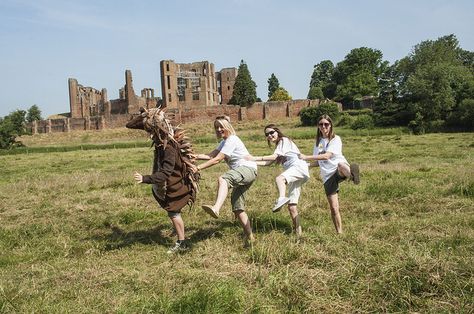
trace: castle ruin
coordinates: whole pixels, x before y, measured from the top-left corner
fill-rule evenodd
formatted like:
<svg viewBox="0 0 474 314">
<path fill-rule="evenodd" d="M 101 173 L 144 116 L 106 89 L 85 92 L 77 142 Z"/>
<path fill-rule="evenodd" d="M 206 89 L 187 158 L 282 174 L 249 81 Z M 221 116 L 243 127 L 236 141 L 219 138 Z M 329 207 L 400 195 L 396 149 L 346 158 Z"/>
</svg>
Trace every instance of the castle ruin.
<svg viewBox="0 0 474 314">
<path fill-rule="evenodd" d="M 249 120 L 274 119 L 297 116 L 303 107 L 319 105 L 320 100 L 297 100 L 277 102 L 262 102 L 256 103 L 249 107 L 244 107 L 228 105 L 233 93 L 233 88 L 238 72 L 237 68 L 225 68 L 218 72 L 214 72 L 214 64 L 206 61 L 184 64 L 176 63 L 172 60 L 161 60 L 160 65 L 162 99 L 155 97 L 154 88 L 145 88 L 141 90 L 140 96 L 136 95 L 133 86 L 131 70 L 125 70 L 125 85 L 119 91 L 119 99 L 108 100 L 106 88 L 99 90 L 79 84 L 75 78 L 68 78 L 70 114 L 61 119 L 48 119 L 31 123 L 26 127 L 33 133 L 68 132 L 72 130 L 98 130 L 106 128 L 112 128 L 123 127 L 129 119 L 130 115 L 138 112 L 140 107 L 151 108 L 159 106 L 168 108 L 168 112 L 175 123 L 197 122 L 212 121 L 215 116 L 224 114 L 230 116 L 234 121 Z"/>
<path fill-rule="evenodd" d="M 214 64 L 207 61 L 196 62 L 187 64 L 181 63 L 176 63 L 172 60 L 161 60 L 160 65 L 161 82 L 163 103 L 165 107 L 176 109 L 180 107 L 185 107 L 189 108 L 199 106 L 208 107 L 223 104 L 228 104 L 233 91 L 233 87 L 237 73 L 237 68 L 229 68 L 221 70 L 221 72 L 215 72 Z"/>
</svg>

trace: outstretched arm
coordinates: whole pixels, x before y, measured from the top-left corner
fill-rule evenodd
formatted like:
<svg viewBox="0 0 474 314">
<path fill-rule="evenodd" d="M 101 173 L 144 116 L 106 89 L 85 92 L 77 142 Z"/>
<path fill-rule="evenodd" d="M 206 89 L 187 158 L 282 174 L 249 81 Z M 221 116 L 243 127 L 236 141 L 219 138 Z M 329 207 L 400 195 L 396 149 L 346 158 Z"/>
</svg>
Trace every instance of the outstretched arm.
<svg viewBox="0 0 474 314">
<path fill-rule="evenodd" d="M 247 160 L 255 161 L 257 165 L 261 166 L 265 166 L 270 165 L 275 162 L 276 158 L 277 160 L 278 155 L 274 154 L 273 155 L 261 156 L 255 156 L 249 155 L 244 158 Z"/>
<path fill-rule="evenodd" d="M 327 152 L 322 154 L 316 155 L 309 155 L 299 154 L 299 158 L 306 161 L 310 161 L 309 166 L 312 167 L 319 167 L 319 163 L 316 161 L 321 160 L 327 160 L 331 158 L 333 154 L 332 152 Z"/>
<path fill-rule="evenodd" d="M 215 157 L 216 157 L 219 152 L 218 150 L 214 150 L 208 154 L 196 154 L 196 159 L 199 160 L 209 160 Z"/>
<path fill-rule="evenodd" d="M 216 150 L 212 152 L 218 152 L 214 157 L 210 158 L 205 162 L 204 163 L 197 166 L 198 171 L 199 170 L 202 170 L 206 168 L 210 167 L 216 164 L 217 164 L 225 158 L 225 155 L 219 151 Z"/>
<path fill-rule="evenodd" d="M 309 155 L 299 154 L 299 158 L 303 160 L 310 161 L 326 160 L 330 159 L 333 155 L 333 153 L 331 152 L 327 152 L 322 154 L 316 155 Z"/>
</svg>

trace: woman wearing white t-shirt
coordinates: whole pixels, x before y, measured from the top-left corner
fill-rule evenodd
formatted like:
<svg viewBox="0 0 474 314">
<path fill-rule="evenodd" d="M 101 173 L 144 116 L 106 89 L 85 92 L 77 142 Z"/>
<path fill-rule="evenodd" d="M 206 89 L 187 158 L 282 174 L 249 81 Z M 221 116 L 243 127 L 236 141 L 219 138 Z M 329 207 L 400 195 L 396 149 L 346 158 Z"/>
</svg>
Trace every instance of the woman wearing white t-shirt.
<svg viewBox="0 0 474 314">
<path fill-rule="evenodd" d="M 269 124 L 263 130 L 269 146 L 273 143 L 275 147 L 274 153 L 271 155 L 258 157 L 254 156 L 247 157 L 247 159 L 254 160 L 260 165 L 268 165 L 275 162 L 283 164 L 284 172 L 275 178 L 279 196 L 272 210 L 274 212 L 278 212 L 284 205 L 288 204 L 288 210 L 292 219 L 294 232 L 297 236 L 301 236 L 302 230 L 297 209 L 297 205 L 301 191 L 301 187 L 309 178 L 309 172 L 307 163 L 299 158 L 300 152 L 298 148 L 293 141 L 284 135 L 277 126 L 273 124 Z M 288 198 L 286 195 L 286 186 L 288 186 Z"/>
<path fill-rule="evenodd" d="M 229 117 L 225 116 L 220 116 L 215 119 L 214 124 L 215 132 L 218 139 L 222 139 L 217 148 L 208 154 L 198 154 L 197 159 L 204 160 L 208 160 L 197 167 L 198 171 L 217 164 L 224 159 L 230 169 L 218 178 L 218 188 L 216 200 L 214 205 L 203 205 L 202 208 L 214 218 L 218 218 L 220 210 L 227 196 L 229 188 L 232 188 L 231 200 L 232 208 L 235 216 L 242 225 L 246 238 L 246 244 L 251 244 L 254 240 L 251 225 L 245 210 L 245 194 L 256 178 L 257 174 L 257 164 L 253 161 L 246 160 L 244 157 L 250 155 L 242 141 L 237 137 L 234 129 L 230 123 Z"/>
<path fill-rule="evenodd" d="M 342 223 L 339 208 L 338 195 L 339 187 L 339 183 L 349 177 L 355 184 L 359 184 L 359 168 L 357 164 L 349 165 L 342 153 L 342 143 L 341 138 L 334 133 L 333 124 L 332 119 L 327 115 L 322 115 L 318 121 L 318 126 L 316 140 L 312 155 L 308 156 L 301 154 L 300 158 L 304 160 L 314 160 L 318 162 L 320 169 L 320 174 L 323 181 L 325 190 L 330 207 L 332 219 L 337 232 L 342 234 Z"/>
</svg>

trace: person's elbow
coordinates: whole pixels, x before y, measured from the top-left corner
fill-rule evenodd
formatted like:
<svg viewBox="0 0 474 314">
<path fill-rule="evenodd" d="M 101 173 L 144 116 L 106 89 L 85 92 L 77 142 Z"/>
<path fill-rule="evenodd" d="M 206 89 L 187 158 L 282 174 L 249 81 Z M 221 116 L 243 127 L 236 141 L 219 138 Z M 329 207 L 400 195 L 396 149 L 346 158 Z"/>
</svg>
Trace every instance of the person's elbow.
<svg viewBox="0 0 474 314">
<path fill-rule="evenodd" d="M 219 163 L 222 159 L 218 158 L 213 158 L 209 160 L 210 165 L 215 165 Z"/>
</svg>

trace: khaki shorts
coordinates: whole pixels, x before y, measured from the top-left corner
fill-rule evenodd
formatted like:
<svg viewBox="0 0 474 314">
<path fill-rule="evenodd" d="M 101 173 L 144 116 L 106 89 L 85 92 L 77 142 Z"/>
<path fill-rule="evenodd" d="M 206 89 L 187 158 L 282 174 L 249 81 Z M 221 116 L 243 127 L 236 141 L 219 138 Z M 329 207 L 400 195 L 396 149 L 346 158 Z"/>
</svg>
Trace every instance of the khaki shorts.
<svg viewBox="0 0 474 314">
<path fill-rule="evenodd" d="M 228 171 L 221 176 L 233 190 L 232 189 L 231 197 L 232 211 L 245 211 L 245 196 L 246 192 L 255 180 L 257 175 L 256 169 L 244 166 L 240 166 L 235 169 L 232 169 Z"/>
</svg>

